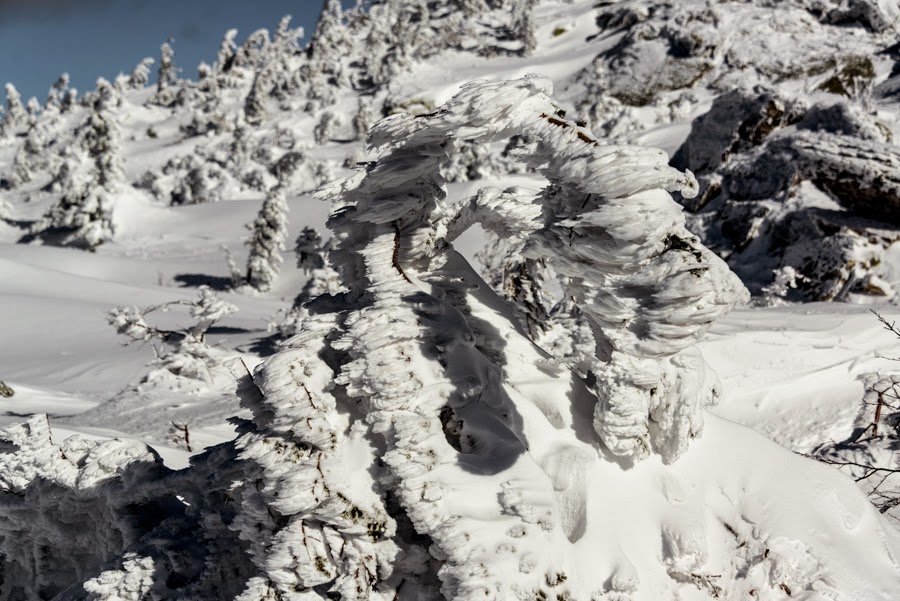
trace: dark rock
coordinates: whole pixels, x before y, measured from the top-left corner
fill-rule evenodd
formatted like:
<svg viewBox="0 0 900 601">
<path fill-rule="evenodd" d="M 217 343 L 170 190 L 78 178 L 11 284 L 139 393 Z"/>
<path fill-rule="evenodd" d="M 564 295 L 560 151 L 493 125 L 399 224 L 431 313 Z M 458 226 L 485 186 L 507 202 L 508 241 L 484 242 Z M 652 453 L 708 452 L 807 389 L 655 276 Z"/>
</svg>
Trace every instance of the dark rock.
<svg viewBox="0 0 900 601">
<path fill-rule="evenodd" d="M 878 0 L 845 0 L 839 7 L 829 12 L 826 17 L 826 22 L 841 25 L 860 25 L 871 31 L 878 33 L 883 32 L 891 28 L 896 17 L 886 13 L 879 4 Z"/>
<path fill-rule="evenodd" d="M 746 151 L 762 143 L 772 131 L 786 124 L 789 119 L 784 101 L 771 92 L 760 89 L 750 91 L 736 90 L 723 95 L 715 100 L 709 112 L 695 120 L 688 138 L 671 159 L 671 164 L 680 170 L 689 169 L 696 174 L 704 174 L 715 170 L 733 154 Z"/>
</svg>

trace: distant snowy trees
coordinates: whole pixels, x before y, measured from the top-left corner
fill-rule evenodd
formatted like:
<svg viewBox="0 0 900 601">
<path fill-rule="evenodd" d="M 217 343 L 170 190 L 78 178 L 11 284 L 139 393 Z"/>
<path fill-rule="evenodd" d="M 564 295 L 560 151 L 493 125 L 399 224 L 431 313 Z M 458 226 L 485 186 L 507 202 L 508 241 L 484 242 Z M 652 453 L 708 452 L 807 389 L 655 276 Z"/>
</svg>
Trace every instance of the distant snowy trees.
<svg viewBox="0 0 900 601">
<path fill-rule="evenodd" d="M 113 219 L 114 198 L 124 183 L 122 160 L 119 144 L 119 130 L 113 110 L 117 101 L 117 93 L 107 80 L 99 79 L 93 97 L 93 103 L 89 115 L 80 128 L 77 144 L 68 149 L 51 184 L 62 195 L 42 218 L 32 225 L 29 233 L 50 242 L 91 250 L 113 238 L 115 230 Z"/>
</svg>

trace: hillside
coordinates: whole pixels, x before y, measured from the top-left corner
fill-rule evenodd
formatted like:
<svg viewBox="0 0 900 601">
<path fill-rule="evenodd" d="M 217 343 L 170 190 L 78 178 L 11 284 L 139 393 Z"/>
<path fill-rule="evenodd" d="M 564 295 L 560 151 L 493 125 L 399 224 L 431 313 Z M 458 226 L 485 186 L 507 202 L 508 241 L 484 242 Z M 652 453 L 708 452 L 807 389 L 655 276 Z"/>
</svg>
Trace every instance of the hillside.
<svg viewBox="0 0 900 601">
<path fill-rule="evenodd" d="M 383 1 L 345 12 L 329 1 L 308 42 L 287 20 L 240 43 L 227 32 L 214 65 L 200 65 L 196 79 L 179 78 L 172 51 L 80 96 L 59 80 L 44 105 L 22 102 L 9 87 L 0 131 L 0 377 L 15 393 L 0 400 L 0 515 L 0 599 L 610 599 L 894 599 L 900 590 L 899 480 L 864 477 L 865 469 L 894 470 L 898 409 L 888 403 L 873 435 L 873 389 L 894 390 L 898 341 L 868 309 L 893 322 L 900 270 L 895 244 L 900 186 L 899 6 L 894 0 L 658 3 L 650 1 Z"/>
</svg>

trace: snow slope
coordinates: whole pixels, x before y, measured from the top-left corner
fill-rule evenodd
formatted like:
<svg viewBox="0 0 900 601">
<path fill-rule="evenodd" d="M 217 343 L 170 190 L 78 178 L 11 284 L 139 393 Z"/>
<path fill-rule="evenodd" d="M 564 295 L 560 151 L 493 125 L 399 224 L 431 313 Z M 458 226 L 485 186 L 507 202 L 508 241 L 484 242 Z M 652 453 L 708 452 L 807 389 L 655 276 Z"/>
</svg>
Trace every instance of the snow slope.
<svg viewBox="0 0 900 601">
<path fill-rule="evenodd" d="M 594 430 L 596 399 L 578 376 L 554 363 L 526 337 L 513 312 L 469 266 L 484 238 L 476 225 L 456 241 L 462 256 L 448 251 L 445 272 L 407 264 L 410 292 L 434 296 L 422 306 L 441 311 L 425 338 L 470 328 L 483 344 L 451 355 L 456 378 L 485 378 L 496 399 L 460 408 L 460 420 L 486 449 L 470 455 L 453 448 L 438 410 L 411 444 L 383 442 L 355 407 L 340 395 L 324 417 L 301 402 L 294 409 L 324 420 L 342 443 L 322 453 L 330 474 L 327 485 L 347 496 L 364 515 L 351 525 L 341 498 L 324 508 L 304 496 L 318 491 L 305 474 L 257 492 L 227 488 L 242 479 L 274 478 L 286 468 L 270 455 L 266 428 L 293 428 L 300 440 L 310 435 L 293 412 L 273 426 L 268 405 L 238 399 L 227 369 L 204 385 L 166 377 L 139 388 L 155 350 L 151 344 L 124 346 L 105 319 L 113 305 L 144 306 L 194 298 L 200 284 L 209 284 L 240 309 L 211 328 L 206 339 L 253 369 L 275 351 L 278 339 L 268 325 L 288 312 L 308 277 L 289 252 L 272 291 L 233 290 L 222 244 L 243 261 L 242 242 L 265 194 L 239 178 L 259 169 L 267 187 L 275 180 L 268 167 L 288 152 L 276 140 L 289 129 L 304 157 L 288 188 L 290 242 L 307 225 L 321 231 L 334 207 L 310 193 L 328 178 L 353 175 L 347 165 L 372 159 L 355 130 L 361 103 L 371 102 L 370 122 L 384 108 L 430 114 L 473 79 L 502 80 L 534 73 L 550 78 L 558 108 L 587 119 L 596 134 L 676 151 L 717 96 L 741 77 L 772 83 L 771 69 L 791 70 L 797 60 L 847 46 L 866 54 L 881 50 L 891 34 L 822 24 L 799 1 L 780 11 L 782 34 L 764 57 L 746 47 L 748 39 L 769 34 L 768 3 L 729 3 L 715 9 L 729 15 L 706 28 L 729 44 L 693 88 L 658 91 L 657 99 L 637 107 L 599 91 L 602 83 L 627 92 L 632 82 L 607 79 L 628 51 L 653 66 L 661 55 L 641 49 L 632 29 L 600 24 L 604 14 L 621 9 L 621 22 L 646 23 L 648 3 L 545 2 L 534 8 L 536 49 L 530 56 L 467 48 L 419 49 L 383 82 L 361 93 L 344 80 L 354 73 L 351 58 L 367 48 L 357 40 L 330 89 L 315 74 L 286 100 L 266 98 L 263 122 L 250 128 L 251 149 L 270 149 L 272 157 L 245 159 L 232 150 L 258 66 L 248 58 L 239 72 L 220 77 L 217 101 L 208 104 L 198 86 L 185 106 L 149 104 L 150 88 L 123 92 L 118 114 L 125 179 L 115 204 L 116 236 L 93 252 L 22 242 L 19 224 L 38 218 L 56 198 L 41 190 L 53 171 L 36 167 L 33 181 L 0 192 L 0 212 L 10 219 L 0 224 L 0 376 L 16 393 L 0 400 L 0 425 L 7 427 L 35 414 L 49 414 L 53 440 L 73 464 L 60 467 L 47 451 L 51 433 L 34 425 L 4 434 L 24 452 L 0 455 L 0 467 L 18 470 L 23 454 L 31 472 L 0 476 L 5 491 L 38 496 L 26 483 L 35 474 L 60 476 L 59 489 L 108 477 L 112 497 L 139 462 L 163 474 L 151 494 L 189 492 L 190 473 L 207 478 L 209 496 L 190 491 L 195 508 L 172 530 L 221 537 L 239 574 L 222 589 L 251 598 L 319 598 L 333 582 L 349 588 L 360 557 L 334 554 L 337 537 L 380 561 L 367 598 L 480 598 L 485 586 L 498 599 L 844 599 L 894 599 L 900 592 L 900 539 L 890 522 L 872 509 L 863 491 L 837 470 L 801 456 L 830 441 L 844 441 L 870 416 L 862 401 L 866 373 L 894 373 L 897 342 L 864 306 L 823 303 L 741 308 L 718 320 L 696 345 L 721 382 L 718 404 L 690 419 L 691 440 L 663 460 L 658 442 L 646 460 L 632 464 L 613 456 Z M 54 585 L 90 581 L 93 598 L 167 597 L 159 574 L 184 574 L 159 559 L 155 530 L 118 539 L 77 578 L 38 567 L 41 578 Z M 468 134 L 457 134 L 460 153 L 451 152 L 447 206 L 468 199 L 481 187 L 520 185 L 522 197 L 538 193 L 546 182 L 534 172 L 508 172 L 520 160 L 500 144 L 469 145 Z M 236 156 L 215 202 L 167 206 L 170 191 L 189 170 L 160 174 L 173 157 Z M 422 490 L 422 479 L 379 463 L 391 443 L 411 454 L 428 435 L 441 444 L 436 488 Z M 281 371 L 300 359 L 285 350 L 256 373 L 275 407 Z M 74 129 L 91 110 L 81 105 L 47 129 L 59 138 L 47 148 L 55 155 L 75 138 Z M 171 473 L 141 446 L 124 441 L 91 451 L 74 434 L 93 440 L 138 438 L 155 448 L 169 468 L 183 468 L 194 455 L 194 469 Z M 191 137 L 179 128 L 218 111 L 236 124 Z M 0 141 L 0 178 L 11 172 L 25 131 Z M 320 521 L 320 539 L 304 550 L 289 546 L 308 520 Z M 324 345 L 331 331 L 349 335 L 350 325 L 324 320 L 306 334 Z M 373 325 L 361 320 L 343 351 L 359 354 Z M 884 96 L 876 112 L 896 137 L 895 97 Z M 37 518 L 22 506 L 19 523 L 49 524 L 59 507 L 50 503 Z M 415 367 L 423 374 L 441 374 L 441 362 L 418 349 Z M 228 580 L 206 571 L 191 594 L 215 599 L 208 584 Z M 814 86 L 831 72 L 783 81 L 782 90 Z M 253 420 L 259 432 L 244 431 L 235 446 L 231 415 Z M 190 317 L 175 310 L 158 316 L 165 327 L 186 327 Z M 359 521 L 394 523 L 385 539 L 359 528 Z M 877 84 L 889 82 L 890 55 L 876 55 Z M 328 111 L 339 117 L 320 145 L 312 142 Z M 254 539 L 269 507 L 285 520 Z M 303 571 L 325 557 L 332 580 Z M 500 9 L 480 16 L 480 25 L 489 29 L 506 14 Z M 84 477 L 89 455 L 110 469 Z M 161 195 L 134 183 L 153 172 Z M 377 257 L 390 259 L 394 235 L 387 235 Z M 191 453 L 174 424 L 190 424 Z M 326 388 L 332 366 L 315 365 Z M 513 408 L 518 424 L 504 424 L 503 409 Z M 227 537 L 214 520 L 236 520 Z M 880 306 L 887 320 L 900 319 L 900 310 Z M 106 503 L 102 486 L 84 498 Z M 308 59 L 291 55 L 292 74 Z M 440 507 L 431 515 L 414 496 Z M 226 445 L 198 459 L 204 446 Z M 207 557 L 226 558 L 224 550 L 208 549 Z M 133 526 L 126 510 L 114 517 Z M 440 294 L 440 281 L 456 282 Z M 825 46 L 815 42 L 837 31 Z M 73 551 L 59 544 L 60 558 Z"/>
</svg>

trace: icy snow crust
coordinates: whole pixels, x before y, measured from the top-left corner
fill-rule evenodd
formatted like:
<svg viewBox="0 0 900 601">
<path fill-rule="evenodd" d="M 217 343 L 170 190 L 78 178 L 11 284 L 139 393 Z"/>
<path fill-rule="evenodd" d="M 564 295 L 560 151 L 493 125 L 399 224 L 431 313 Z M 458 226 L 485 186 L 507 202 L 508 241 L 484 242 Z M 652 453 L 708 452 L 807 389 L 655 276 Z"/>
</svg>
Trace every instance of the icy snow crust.
<svg viewBox="0 0 900 601">
<path fill-rule="evenodd" d="M 329 223 L 338 241 L 333 256 L 349 292 L 318 298 L 289 346 L 241 379 L 239 396 L 253 418 L 242 423 L 237 439 L 194 458 L 188 470 L 170 472 L 140 443 L 91 443 L 75 438 L 53 447 L 44 417 L 5 430 L 1 461 L 6 519 L 0 525 L 4 561 L 4 593 L 95 599 L 221 598 L 315 600 L 339 594 L 342 599 L 531 599 L 616 600 L 754 598 L 891 599 L 900 588 L 899 539 L 850 480 L 721 419 L 708 416 L 700 439 L 701 406 L 714 396 L 715 384 L 693 344 L 713 320 L 746 294 L 729 270 L 689 235 L 666 189 L 691 193 L 695 180 L 665 165 L 666 155 L 653 150 L 599 145 L 585 130 L 557 115 L 548 80 L 530 76 L 519 81 L 473 83 L 431 116 L 393 116 L 374 128 L 370 141 L 384 150 L 377 163 L 331 188 L 338 206 Z M 510 308 L 492 292 L 448 242 L 469 220 L 527 240 L 532 252 L 542 252 L 576 277 L 570 292 L 585 307 L 597 335 L 597 384 L 590 386 L 535 346 L 516 323 Z M 527 131 L 535 140 L 526 155 L 549 181 L 533 205 L 489 190 L 459 205 L 448 204 L 440 171 L 453 136 L 487 140 Z M 105 516 L 85 535 L 104 537 L 88 557 L 69 551 L 65 526 L 30 528 L 59 516 L 94 518 Z M 11 568 L 43 553 L 47 548 L 72 562 L 71 570 L 41 571 L 38 581 L 8 579 Z M 608 311 L 615 289 L 637 291 L 612 320 Z M 38 494 L 43 481 L 55 494 Z"/>
</svg>

